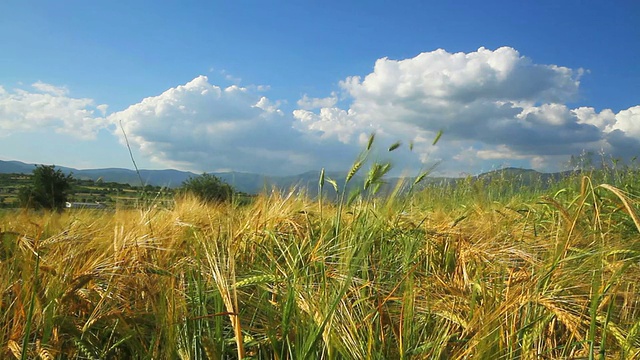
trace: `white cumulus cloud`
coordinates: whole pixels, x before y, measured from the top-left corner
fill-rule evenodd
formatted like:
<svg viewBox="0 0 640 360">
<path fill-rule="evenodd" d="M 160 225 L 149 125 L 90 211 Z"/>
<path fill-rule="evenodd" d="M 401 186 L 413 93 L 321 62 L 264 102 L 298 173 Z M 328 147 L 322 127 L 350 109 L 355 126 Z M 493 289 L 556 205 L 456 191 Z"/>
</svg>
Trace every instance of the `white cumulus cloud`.
<svg viewBox="0 0 640 360">
<path fill-rule="evenodd" d="M 635 106 L 628 109 L 620 111 L 619 113 L 615 115 L 615 122 L 611 121 L 607 124 L 607 128 L 612 131 L 615 130 L 620 130 L 624 132 L 627 136 L 635 137 L 640 139 L 640 106 Z"/>
<path fill-rule="evenodd" d="M 146 98 L 122 111 L 111 114 L 108 118 L 114 124 L 121 124 L 131 144 L 139 148 L 142 154 L 158 163 L 201 171 L 216 171 L 226 169 L 274 174 L 288 174 L 308 170 L 321 162 L 321 158 L 329 155 L 332 151 L 322 151 L 321 144 L 318 139 L 306 135 L 293 128 L 293 120 L 280 110 L 278 101 L 274 102 L 250 89 L 237 86 L 223 88 L 210 84 L 207 77 L 200 76 L 187 83 L 167 90 L 160 95 Z M 117 130 L 118 136 L 124 136 Z"/>
<path fill-rule="evenodd" d="M 357 116 L 351 111 L 347 111 L 337 108 L 322 108 L 318 114 L 307 110 L 294 110 L 293 115 L 299 121 L 297 128 L 317 134 L 323 139 L 332 138 L 336 138 L 343 143 L 347 144 L 352 142 L 353 136 L 367 131 L 361 125 L 357 123 Z"/>
<path fill-rule="evenodd" d="M 332 137 L 348 143 L 353 135 L 373 129 L 388 136 L 403 139 L 431 138 L 440 130 L 444 130 L 443 145 L 436 150 L 425 147 L 416 151 L 431 151 L 430 157 L 458 160 L 449 166 L 461 166 L 461 154 L 475 159 L 466 161 L 470 173 L 492 160 L 529 161 L 530 166 L 546 166 L 560 157 L 590 151 L 608 150 L 620 154 L 623 146 L 639 152 L 640 147 L 634 145 L 633 136 L 640 135 L 637 107 L 615 113 L 608 108 L 599 112 L 586 106 L 571 110 L 566 104 L 579 96 L 580 79 L 585 71 L 556 65 L 537 64 L 511 47 L 503 47 L 492 51 L 483 47 L 470 53 L 449 53 L 442 49 L 420 54 L 413 58 L 398 60 L 383 58 L 376 61 L 373 72 L 363 77 L 357 76 L 348 77 L 340 83 L 343 95 L 352 101 L 348 109 L 337 108 L 333 104 L 313 112 L 303 106 L 294 112 L 298 128 L 310 132 L 319 132 L 325 137 Z M 309 101 L 303 97 L 298 105 L 306 105 Z"/>
<path fill-rule="evenodd" d="M 85 98 L 75 98 L 68 96 L 68 89 L 41 82 L 37 82 L 31 85 L 31 90 L 18 89 L 8 90 L 0 87 L 0 128 L 5 137 L 15 132 L 26 132 L 38 130 L 51 129 L 58 133 L 70 135 L 77 138 L 86 140 L 95 138 L 97 131 L 107 125 L 106 120 L 100 115 L 104 115 L 105 105 L 96 106 L 93 99 Z"/>
</svg>

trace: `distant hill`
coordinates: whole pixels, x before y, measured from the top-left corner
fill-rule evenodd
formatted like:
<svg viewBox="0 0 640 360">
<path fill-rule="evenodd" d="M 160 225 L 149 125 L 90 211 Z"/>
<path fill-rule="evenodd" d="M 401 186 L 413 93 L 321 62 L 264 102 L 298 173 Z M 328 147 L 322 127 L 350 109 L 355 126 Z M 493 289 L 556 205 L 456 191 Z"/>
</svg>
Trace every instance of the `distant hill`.
<svg viewBox="0 0 640 360">
<path fill-rule="evenodd" d="M 81 170 L 62 166 L 55 166 L 65 173 L 73 173 L 74 178 L 96 180 L 100 178 L 106 182 L 127 183 L 133 185 L 140 185 L 140 179 L 134 170 L 118 168 L 92 169 Z M 193 173 L 175 170 L 141 170 L 140 173 L 142 180 L 145 185 L 176 187 L 191 176 L 197 176 Z M 35 167 L 35 164 L 28 164 L 17 161 L 4 161 L 0 160 L 0 173 L 19 173 L 30 174 Z"/>
<path fill-rule="evenodd" d="M 492 171 L 481 174 L 474 178 L 488 182 L 502 180 L 512 182 L 514 182 L 516 187 L 525 186 L 539 185 L 543 187 L 548 184 L 552 183 L 572 175 L 574 171 L 568 171 L 552 173 L 544 173 L 529 169 L 524 169 L 518 168 L 509 167 Z"/>
<path fill-rule="evenodd" d="M 195 177 L 200 175 L 190 172 L 175 170 L 140 170 L 140 178 L 134 170 L 119 168 L 89 169 L 83 170 L 60 166 L 55 167 L 66 173 L 72 173 L 75 178 L 96 180 L 101 179 L 106 182 L 124 183 L 138 186 L 141 185 L 141 178 L 144 185 L 178 187 L 190 177 Z M 213 173 L 213 174 L 231 185 L 239 191 L 252 194 L 274 187 L 285 189 L 297 186 L 311 189 L 312 195 L 316 195 L 319 172 L 313 171 L 293 176 L 279 176 L 275 177 L 252 173 L 233 172 Z M 15 161 L 0 161 L 0 173 L 18 173 L 31 174 L 36 165 Z M 326 173 L 342 184 L 340 177 L 344 177 L 343 173 Z"/>
<path fill-rule="evenodd" d="M 16 174 L 25 173 L 23 174 L 31 173 L 36 166 L 33 164 L 28 164 L 17 161 L 4 161 L 0 160 L 0 173 L 18 173 Z"/>
<path fill-rule="evenodd" d="M 233 186 L 236 190 L 251 194 L 254 194 L 273 187 L 280 189 L 289 189 L 295 186 L 306 191 L 308 195 L 314 197 L 318 192 L 318 181 L 320 174 L 320 170 L 289 176 L 269 176 L 260 174 L 236 172 L 212 173 L 216 176 Z M 517 186 L 526 186 L 534 184 L 547 183 L 552 180 L 557 180 L 568 173 L 555 173 L 549 174 L 527 169 L 511 168 L 505 168 L 473 176 L 474 180 L 492 181 L 502 179 L 517 182 Z M 137 173 L 133 170 L 118 168 L 92 169 L 81 170 L 67 167 L 56 167 L 66 173 L 73 173 L 74 178 L 96 180 L 101 179 L 106 182 L 126 183 L 133 185 L 140 185 L 140 179 Z M 190 177 L 195 177 L 199 175 L 191 172 L 175 170 L 140 170 L 140 176 L 144 185 L 178 187 Z M 17 161 L 0 161 L 0 173 L 20 173 L 29 174 L 35 169 L 35 164 L 28 164 Z M 431 184 L 454 184 L 457 178 L 430 177 L 423 180 L 422 187 Z M 345 180 L 346 171 L 342 172 L 326 172 L 324 176 L 331 178 L 337 182 L 341 191 Z M 388 191 L 399 182 L 401 178 L 386 178 L 387 186 L 382 188 L 383 192 Z M 364 179 L 360 176 L 356 176 L 351 180 L 350 187 L 362 186 Z M 335 193 L 330 184 L 325 183 L 325 194 L 331 196 Z"/>
<path fill-rule="evenodd" d="M 318 192 L 318 182 L 320 174 L 319 170 L 288 176 L 268 176 L 263 174 L 234 172 L 212 173 L 231 185 L 236 189 L 245 193 L 254 194 L 273 187 L 285 190 L 295 187 L 305 190 L 309 196 L 316 196 Z M 60 166 L 55 167 L 66 173 L 72 173 L 75 178 L 96 180 L 101 179 L 106 182 L 125 183 L 140 186 L 140 179 L 134 170 L 118 168 L 90 169 L 82 170 Z M 191 172 L 172 170 L 140 170 L 140 176 L 144 185 L 177 187 L 190 177 L 195 177 L 199 175 Z M 28 164 L 17 161 L 0 161 L 0 173 L 20 173 L 29 174 L 35 169 L 35 164 Z M 342 191 L 347 171 L 338 172 L 326 171 L 325 176 L 336 181 Z M 354 176 L 349 187 L 362 186 L 364 179 L 359 176 Z M 325 194 L 331 196 L 335 193 L 328 181 L 325 185 Z M 393 187 L 400 179 L 398 178 L 388 178 L 387 183 Z M 443 178 L 429 178 L 426 182 L 439 181 Z"/>
<path fill-rule="evenodd" d="M 118 168 L 107 168 L 105 169 L 93 169 L 83 170 L 69 169 L 73 174 L 74 177 L 82 179 L 91 179 L 96 180 L 100 178 L 106 182 L 110 182 L 127 183 L 133 185 L 141 185 L 141 180 L 144 185 L 162 186 L 171 187 L 176 187 L 180 186 L 182 182 L 191 177 L 197 176 L 196 174 L 189 172 L 174 170 L 140 170 L 140 176 L 133 170 Z"/>
</svg>

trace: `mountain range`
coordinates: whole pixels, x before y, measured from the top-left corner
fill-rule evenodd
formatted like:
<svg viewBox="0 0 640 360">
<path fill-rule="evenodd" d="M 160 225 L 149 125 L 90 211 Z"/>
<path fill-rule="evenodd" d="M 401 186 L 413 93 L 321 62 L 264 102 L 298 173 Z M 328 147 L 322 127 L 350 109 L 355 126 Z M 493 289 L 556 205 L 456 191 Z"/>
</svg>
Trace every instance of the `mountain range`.
<svg viewBox="0 0 640 360">
<path fill-rule="evenodd" d="M 192 172 L 173 170 L 140 170 L 139 174 L 134 170 L 119 168 L 87 169 L 77 169 L 61 166 L 55 166 L 66 174 L 71 173 L 74 178 L 81 179 L 101 180 L 107 182 L 127 183 L 138 186 L 143 185 L 164 186 L 173 188 L 178 187 L 186 180 L 199 175 Z M 229 172 L 211 173 L 232 186 L 237 190 L 251 195 L 273 187 L 281 189 L 289 189 L 295 186 L 306 191 L 308 195 L 313 196 L 317 195 L 320 170 L 289 176 L 271 176 L 253 173 Z M 547 174 L 528 169 L 506 168 L 475 176 L 474 178 L 490 180 L 498 176 L 519 177 L 524 184 L 538 180 L 544 181 L 560 177 L 564 173 Z M 36 165 L 24 163 L 19 161 L 0 161 L 0 173 L 14 173 L 31 174 Z M 335 180 L 341 189 L 346 177 L 346 171 L 337 172 L 326 172 L 324 176 Z M 458 178 L 436 177 L 427 177 L 422 184 L 439 183 L 443 184 L 455 182 Z M 364 178 L 355 175 L 351 181 L 352 186 L 364 184 Z M 386 182 L 392 185 L 396 184 L 401 178 L 387 178 Z M 327 189 L 332 186 L 328 184 L 324 185 Z"/>
</svg>

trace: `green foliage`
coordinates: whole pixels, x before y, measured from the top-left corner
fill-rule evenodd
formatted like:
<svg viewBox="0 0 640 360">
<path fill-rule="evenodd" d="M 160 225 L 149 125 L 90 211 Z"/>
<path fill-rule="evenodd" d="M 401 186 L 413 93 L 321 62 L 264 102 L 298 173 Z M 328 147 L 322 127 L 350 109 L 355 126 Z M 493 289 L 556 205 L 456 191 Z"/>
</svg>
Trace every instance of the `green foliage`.
<svg viewBox="0 0 640 360">
<path fill-rule="evenodd" d="M 182 183 L 181 192 L 185 194 L 189 193 L 195 196 L 200 200 L 207 203 L 223 202 L 231 200 L 234 193 L 235 192 L 232 186 L 226 183 L 214 175 L 205 173 L 195 178 L 191 177 Z"/>
<path fill-rule="evenodd" d="M 64 207 L 69 196 L 73 179 L 71 174 L 65 175 L 60 169 L 56 170 L 54 165 L 37 165 L 33 172 L 32 181 L 31 185 L 21 189 L 18 196 L 21 204 L 24 207 L 40 208 L 60 210 Z"/>
</svg>

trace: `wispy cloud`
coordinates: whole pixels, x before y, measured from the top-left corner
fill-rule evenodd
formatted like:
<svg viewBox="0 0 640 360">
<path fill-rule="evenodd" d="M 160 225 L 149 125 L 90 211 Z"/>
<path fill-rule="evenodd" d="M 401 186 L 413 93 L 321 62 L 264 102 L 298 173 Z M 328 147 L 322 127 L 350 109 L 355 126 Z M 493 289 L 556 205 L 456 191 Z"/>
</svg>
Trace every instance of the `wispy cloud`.
<svg viewBox="0 0 640 360">
<path fill-rule="evenodd" d="M 307 110 L 314 109 L 332 107 L 336 104 L 338 100 L 335 92 L 328 97 L 324 98 L 312 98 L 305 94 L 303 96 L 300 100 L 297 101 L 297 105 L 303 109 Z"/>
<path fill-rule="evenodd" d="M 60 87 L 38 81 L 37 82 L 32 84 L 32 87 L 42 92 L 50 94 L 61 97 L 62 96 L 66 96 L 69 92 L 67 88 L 65 87 Z"/>
</svg>

